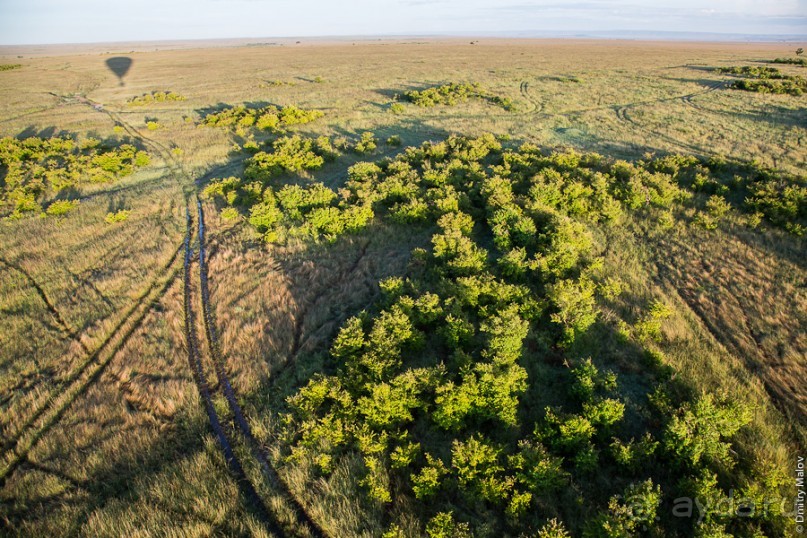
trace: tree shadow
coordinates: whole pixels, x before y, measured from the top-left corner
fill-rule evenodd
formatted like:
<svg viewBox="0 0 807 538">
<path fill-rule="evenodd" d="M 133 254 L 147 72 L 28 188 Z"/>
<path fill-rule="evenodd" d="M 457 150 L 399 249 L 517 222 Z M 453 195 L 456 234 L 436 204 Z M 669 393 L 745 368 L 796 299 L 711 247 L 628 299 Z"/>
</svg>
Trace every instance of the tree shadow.
<svg viewBox="0 0 807 538">
<path fill-rule="evenodd" d="M 232 104 L 220 102 L 216 103 L 217 104 L 198 108 L 194 110 L 197 116 L 202 119 L 210 115 L 219 113 L 242 106 L 248 109 L 262 109 L 271 106 L 282 109 L 282 105 L 268 101 L 261 100 L 259 101 L 247 101 L 241 104 Z"/>
<path fill-rule="evenodd" d="M 712 66 L 698 65 L 684 65 L 688 69 L 698 71 L 709 72 L 714 73 L 718 71 L 719 67 Z"/>
<path fill-rule="evenodd" d="M 794 108 L 794 109 L 773 105 L 766 105 L 763 110 L 751 112 L 732 113 L 733 116 L 744 119 L 756 122 L 763 122 L 775 127 L 800 128 L 807 126 L 807 108 Z"/>
<path fill-rule="evenodd" d="M 75 141 L 78 137 L 77 133 L 72 133 L 65 130 L 57 130 L 57 127 L 51 126 L 41 128 L 35 125 L 30 125 L 13 137 L 19 140 L 24 140 L 32 138 L 39 138 L 46 139 L 56 137 L 69 138 Z"/>
<path fill-rule="evenodd" d="M 720 80 L 704 78 L 691 78 L 669 77 L 665 77 L 664 80 L 666 80 L 683 83 L 684 84 L 696 84 L 701 86 L 705 88 L 713 89 L 716 83 L 722 82 Z"/>
</svg>

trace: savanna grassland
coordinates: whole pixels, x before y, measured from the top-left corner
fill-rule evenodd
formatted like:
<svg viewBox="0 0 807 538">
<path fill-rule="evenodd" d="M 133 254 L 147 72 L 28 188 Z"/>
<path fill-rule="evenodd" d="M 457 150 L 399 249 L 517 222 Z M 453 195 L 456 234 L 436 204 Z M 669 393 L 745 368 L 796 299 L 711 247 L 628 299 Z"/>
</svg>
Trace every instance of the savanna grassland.
<svg viewBox="0 0 807 538">
<path fill-rule="evenodd" d="M 0 50 L 0 283 L 0 534 L 12 536 L 541 536 L 796 536 L 794 468 L 807 447 L 807 296 L 805 290 L 807 215 L 807 71 L 792 44 L 764 44 L 416 39 L 261 44 L 184 44 L 173 49 L 89 47 Z M 123 56 L 132 61 L 116 76 L 105 62 Z"/>
</svg>

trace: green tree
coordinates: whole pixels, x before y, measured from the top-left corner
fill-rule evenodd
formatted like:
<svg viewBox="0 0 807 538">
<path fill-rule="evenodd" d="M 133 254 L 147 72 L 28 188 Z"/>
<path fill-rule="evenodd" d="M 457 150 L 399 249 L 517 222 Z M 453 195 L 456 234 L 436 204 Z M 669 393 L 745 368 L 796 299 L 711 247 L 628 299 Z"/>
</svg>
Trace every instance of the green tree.
<svg viewBox="0 0 807 538">
<path fill-rule="evenodd" d="M 717 398 L 713 395 L 706 393 L 692 403 L 686 403 L 671 420 L 666 429 L 664 439 L 665 448 L 687 465 L 696 466 L 705 458 L 731 466 L 730 444 L 726 441 L 752 420 L 752 413 L 749 407 L 724 397 Z"/>
</svg>

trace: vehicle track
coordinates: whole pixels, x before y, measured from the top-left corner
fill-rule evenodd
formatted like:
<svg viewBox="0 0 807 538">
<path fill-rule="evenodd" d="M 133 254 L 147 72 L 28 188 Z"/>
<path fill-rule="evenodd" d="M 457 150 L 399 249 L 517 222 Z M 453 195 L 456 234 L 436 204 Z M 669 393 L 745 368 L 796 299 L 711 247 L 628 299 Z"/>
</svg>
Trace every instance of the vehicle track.
<svg viewBox="0 0 807 538">
<path fill-rule="evenodd" d="M 688 94 L 680 97 L 680 100 L 685 104 L 699 110 L 711 113 L 721 113 L 719 112 L 702 106 L 694 101 L 694 97 L 702 96 L 724 88 L 729 84 L 724 81 L 718 81 L 711 84 L 705 91 Z"/>
<path fill-rule="evenodd" d="M 671 102 L 685 98 L 690 98 L 709 93 L 723 87 L 726 82 L 716 82 L 708 88 L 702 91 L 694 92 L 689 94 L 638 101 L 621 104 L 613 104 L 589 107 L 557 112 L 544 112 L 542 108 L 531 111 L 526 111 L 522 114 L 530 117 L 534 119 L 550 119 L 556 117 L 569 117 L 591 112 L 614 110 L 621 108 L 633 108 L 646 105 L 652 105 L 660 103 Z M 513 114 L 474 114 L 472 115 L 462 114 L 439 115 L 439 119 L 479 119 L 502 118 L 513 118 Z M 525 88 L 523 81 L 520 90 L 524 96 L 524 89 L 529 95 L 529 83 Z"/>
<path fill-rule="evenodd" d="M 539 113 L 542 109 L 543 105 L 540 103 L 534 100 L 529 90 L 529 81 L 522 81 L 520 84 L 520 93 L 523 99 L 529 103 L 533 107 L 529 110 L 523 112 L 527 114 L 532 114 Z"/>
<path fill-rule="evenodd" d="M 291 492 L 269 460 L 268 456 L 260 443 L 255 437 L 238 401 L 227 374 L 218 339 L 215 322 L 210 304 L 207 267 L 205 253 L 205 232 L 204 215 L 201 200 L 197 200 L 200 279 L 201 295 L 205 332 L 219 385 L 223 393 L 241 434 L 249 446 L 255 458 L 260 464 L 263 470 L 282 491 L 283 497 L 294 509 L 299 525 L 308 527 L 312 535 L 319 538 L 326 537 L 325 532 L 313 519 L 305 508 Z"/>
<path fill-rule="evenodd" d="M 615 113 L 618 120 L 625 122 L 630 124 L 639 130 L 673 145 L 695 154 L 717 155 L 717 153 L 708 149 L 695 146 L 681 141 L 675 138 L 642 125 L 631 117 L 628 111 L 636 108 L 640 106 L 650 105 L 667 102 L 680 101 L 703 111 L 709 110 L 694 103 L 693 98 L 711 93 L 724 88 L 727 83 L 724 81 L 716 81 L 704 90 L 690 93 L 685 95 L 678 96 L 649 101 L 637 102 L 623 105 L 611 106 Z"/>
<path fill-rule="evenodd" d="M 697 147 L 687 143 L 683 142 L 663 133 L 654 130 L 643 125 L 635 120 L 629 115 L 628 110 L 634 108 L 639 105 L 627 105 L 621 106 L 613 107 L 615 113 L 618 120 L 630 124 L 638 130 L 656 138 L 664 141 L 669 144 L 685 150 L 695 155 L 715 155 L 716 153 L 708 149 Z"/>
<path fill-rule="evenodd" d="M 280 536 L 285 536 L 285 533 L 264 504 L 245 472 L 233 449 L 232 443 L 224 431 L 212 401 L 211 392 L 203 368 L 196 336 L 195 319 L 192 303 L 191 290 L 191 249 L 190 244 L 192 233 L 192 221 L 190 212 L 187 212 L 187 229 L 184 244 L 185 253 L 184 260 L 184 305 L 185 323 L 184 328 L 187 347 L 189 365 L 211 426 L 230 470 L 236 479 L 240 490 L 244 496 L 255 509 L 268 530 Z"/>
<path fill-rule="evenodd" d="M 186 207 L 186 236 L 175 256 L 185 247 L 184 276 L 184 293 L 185 327 L 189 364 L 211 425 L 230 469 L 238 481 L 240 490 L 260 514 L 262 520 L 270 531 L 283 537 L 285 533 L 270 512 L 247 477 L 236 455 L 213 405 L 209 385 L 205 377 L 194 328 L 195 320 L 191 302 L 190 267 L 191 250 L 190 245 L 192 222 L 190 211 L 190 188 L 194 183 L 191 177 L 176 160 L 164 144 L 145 136 L 115 112 L 108 110 L 99 103 L 84 97 L 78 97 L 78 101 L 108 116 L 131 136 L 156 150 L 176 176 L 186 178 L 183 189 Z M 270 463 L 263 449 L 255 438 L 237 402 L 223 366 L 209 307 L 209 292 L 207 288 L 207 268 L 204 258 L 204 239 L 203 216 L 201 201 L 196 197 L 199 212 L 200 266 L 200 281 L 204 282 L 202 289 L 205 331 L 214 361 L 216 374 L 239 429 L 265 472 L 279 485 L 285 494 L 283 498 L 294 507 L 299 522 L 307 526 L 311 535 L 318 537 L 327 536 L 306 511 Z M 52 420 L 48 420 L 48 427 L 55 423 L 69 404 L 77 398 L 78 392 Z M 18 465 L 32 445 L 45 432 L 44 427 L 25 452 L 16 459 L 14 467 Z M 14 469 L 10 466 L 0 474 L 0 486 L 5 482 L 5 476 Z M 119 345 L 118 350 L 134 330 L 131 329 Z M 97 375 L 84 384 L 85 389 Z M 104 362 L 105 366 L 115 353 Z"/>
<path fill-rule="evenodd" d="M 254 436 L 237 400 L 224 368 L 209 304 L 208 272 L 205 258 L 204 217 L 201 202 L 197 196 L 199 248 L 200 284 L 205 332 L 218 381 L 239 430 L 262 469 L 283 491 L 285 500 L 293 506 L 299 523 L 307 526 L 312 536 L 319 538 L 326 536 L 291 492 L 269 461 L 263 449 Z M 232 471 L 238 480 L 245 497 L 260 510 L 263 521 L 271 531 L 281 536 L 286 535 L 272 515 L 245 474 L 232 449 L 232 444 L 223 429 L 212 402 L 209 386 L 205 378 L 194 327 L 194 315 L 190 301 L 190 245 L 191 223 L 189 193 L 185 190 L 185 197 L 188 229 L 185 241 L 186 257 L 185 266 L 185 301 L 186 335 L 189 351 L 189 361 L 207 412 L 211 425 Z M 98 103 L 86 99 L 86 104 L 106 114 L 132 136 L 155 148 L 174 172 L 185 178 L 189 185 L 193 185 L 193 179 L 176 160 L 165 145 L 144 135 L 114 112 L 98 107 Z"/>
</svg>

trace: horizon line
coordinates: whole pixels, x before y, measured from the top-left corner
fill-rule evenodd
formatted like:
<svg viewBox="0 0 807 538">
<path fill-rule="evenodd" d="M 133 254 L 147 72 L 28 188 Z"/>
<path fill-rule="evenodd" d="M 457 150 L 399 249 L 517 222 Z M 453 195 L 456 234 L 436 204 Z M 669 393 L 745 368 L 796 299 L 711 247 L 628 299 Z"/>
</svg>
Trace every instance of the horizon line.
<svg viewBox="0 0 807 538">
<path fill-rule="evenodd" d="M 423 34 L 411 33 L 365 34 L 353 34 L 266 36 L 244 36 L 142 39 L 125 39 L 113 41 L 61 42 L 26 43 L 0 43 L 0 48 L 14 47 L 87 46 L 96 45 L 211 42 L 220 41 L 279 40 L 283 41 L 322 40 L 348 40 L 352 39 L 371 40 L 424 38 L 435 39 L 443 38 L 456 39 L 478 38 L 499 39 L 581 39 L 636 40 L 639 35 L 641 40 L 654 41 L 694 41 L 739 42 L 750 40 L 758 42 L 807 42 L 807 34 L 771 34 L 771 33 L 675 31 L 635 30 L 621 29 L 623 30 L 582 31 L 529 30 L 506 32 L 448 32 Z"/>
</svg>

